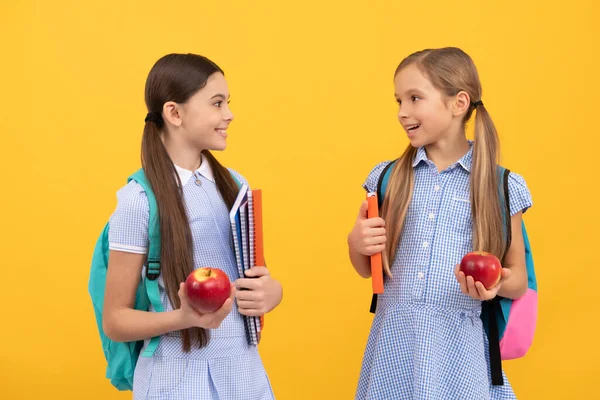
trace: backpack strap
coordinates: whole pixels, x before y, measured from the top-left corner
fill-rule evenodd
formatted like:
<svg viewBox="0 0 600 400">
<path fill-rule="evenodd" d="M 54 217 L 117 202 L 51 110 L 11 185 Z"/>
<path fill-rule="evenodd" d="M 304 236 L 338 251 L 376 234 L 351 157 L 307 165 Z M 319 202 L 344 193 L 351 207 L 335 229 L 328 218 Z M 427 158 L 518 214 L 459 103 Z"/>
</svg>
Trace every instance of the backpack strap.
<svg viewBox="0 0 600 400">
<path fill-rule="evenodd" d="M 496 296 L 493 300 L 484 302 L 481 310 L 488 313 L 489 333 L 488 339 L 492 382 L 493 385 L 503 385 L 504 383 L 502 372 L 502 360 L 501 358 L 499 330 L 497 319 L 497 315 L 502 315 L 501 302 L 501 297 Z M 501 194 L 501 211 L 504 221 L 504 230 L 506 243 L 504 253 L 501 260 L 502 265 L 511 246 L 512 234 L 508 180 L 510 170 L 499 167 L 500 187 L 503 189 L 498 193 Z"/>
<path fill-rule="evenodd" d="M 505 251 L 502 258 L 502 264 L 510 248 L 512 240 L 512 222 L 510 212 L 510 203 L 509 188 L 508 184 L 509 176 L 511 171 L 508 169 L 504 169 L 503 178 L 504 206 L 504 212 L 506 236 L 506 242 Z"/>
<path fill-rule="evenodd" d="M 499 332 L 496 314 L 502 312 L 500 302 L 501 298 L 497 297 L 490 301 L 483 302 L 483 312 L 487 312 L 489 316 L 489 335 L 488 339 L 492 380 L 492 385 L 503 385 L 502 365 L 501 354 L 499 344 Z M 506 236 L 506 243 L 504 253 L 501 261 L 504 263 L 504 259 L 511 245 L 512 231 L 510 209 L 508 179 L 511 170 L 499 167 L 499 179 L 500 177 L 499 193 L 501 201 L 501 210 L 504 221 L 504 232 Z M 382 206 L 389 179 L 393 166 L 397 160 L 394 160 L 385 167 L 379 177 L 377 187 L 377 194 L 380 208 Z M 371 313 L 375 313 L 377 304 L 377 294 L 373 294 L 370 310 Z"/>
<path fill-rule="evenodd" d="M 160 226 L 157 202 L 151 186 L 145 175 L 143 169 L 139 169 L 133 175 L 129 177 L 129 181 L 134 180 L 141 185 L 145 192 L 148 200 L 149 208 L 148 234 L 149 244 L 146 271 L 143 284 L 151 304 L 156 312 L 164 312 L 164 308 L 160 296 L 158 281 L 161 271 L 161 249 Z M 153 357 L 160 340 L 160 336 L 152 337 L 141 355 L 145 357 Z M 240 188 L 241 184 L 235 174 L 231 173 L 232 178 Z"/>
<path fill-rule="evenodd" d="M 393 165 L 396 163 L 397 159 L 392 161 L 387 165 L 383 169 L 379 177 L 377 185 L 377 192 L 379 207 L 383 206 L 384 197 L 387 187 L 391 173 Z"/>
<path fill-rule="evenodd" d="M 392 161 L 387 165 L 383 169 L 378 179 L 377 187 L 377 191 L 378 205 L 380 210 L 383 204 L 385 192 L 386 191 L 389 179 L 392 169 L 391 167 L 396 163 L 397 159 Z M 376 311 L 378 294 L 373 294 L 371 303 L 370 308 L 370 313 L 375 313 Z"/>
<path fill-rule="evenodd" d="M 242 185 L 242 184 L 239 180 L 235 175 L 234 173 L 230 171 L 230 174 L 233 179 L 237 185 L 238 189 L 240 189 Z"/>
<path fill-rule="evenodd" d="M 148 200 L 149 208 L 148 234 L 149 244 L 145 277 L 143 279 L 143 284 L 151 304 L 156 312 L 163 312 L 164 308 L 161 301 L 157 278 L 160 276 L 161 268 L 161 251 L 160 228 L 157 203 L 151 186 L 144 173 L 143 169 L 140 169 L 130 177 L 129 180 L 134 180 L 141 185 L 145 192 Z M 151 339 L 142 354 L 145 357 L 152 357 L 159 343 L 160 337 L 156 336 Z"/>
</svg>

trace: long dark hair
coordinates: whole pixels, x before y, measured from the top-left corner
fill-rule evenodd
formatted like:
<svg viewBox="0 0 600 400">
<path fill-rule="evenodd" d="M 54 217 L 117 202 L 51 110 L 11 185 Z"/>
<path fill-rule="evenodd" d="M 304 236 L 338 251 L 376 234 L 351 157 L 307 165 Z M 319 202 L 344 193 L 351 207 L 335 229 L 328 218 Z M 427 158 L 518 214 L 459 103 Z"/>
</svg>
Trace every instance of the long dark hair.
<svg viewBox="0 0 600 400">
<path fill-rule="evenodd" d="M 179 285 L 194 270 L 192 236 L 182 196 L 182 186 L 173 163 L 164 146 L 160 136 L 164 124 L 160 118 L 156 121 L 150 120 L 145 123 L 142 141 L 142 164 L 145 174 L 151 185 L 157 201 L 161 236 L 161 272 L 168 297 L 174 308 L 179 308 L 181 304 L 178 295 Z M 163 104 L 170 101 L 182 104 L 206 85 L 208 78 L 215 73 L 223 73 L 222 69 L 205 57 L 193 54 L 169 54 L 158 60 L 149 73 L 145 89 L 145 100 L 148 112 L 162 115 Z M 213 171 L 217 187 L 227 206 L 231 208 L 237 194 L 237 185 L 226 168 L 222 166 L 209 151 L 205 150 L 201 153 L 206 157 Z M 200 328 L 191 328 L 182 331 L 183 345 L 184 351 L 189 352 L 193 343 L 197 343 L 199 347 L 206 346 L 209 340 L 208 332 Z"/>
</svg>

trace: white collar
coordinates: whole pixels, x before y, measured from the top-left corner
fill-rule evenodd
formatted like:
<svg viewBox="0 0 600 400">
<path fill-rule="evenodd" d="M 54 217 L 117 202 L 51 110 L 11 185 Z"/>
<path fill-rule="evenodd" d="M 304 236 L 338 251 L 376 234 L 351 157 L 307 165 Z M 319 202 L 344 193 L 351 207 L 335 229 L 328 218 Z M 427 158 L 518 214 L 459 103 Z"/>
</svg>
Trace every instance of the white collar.
<svg viewBox="0 0 600 400">
<path fill-rule="evenodd" d="M 215 182 L 213 173 L 209 163 L 206 157 L 202 155 L 201 165 L 197 170 L 193 172 L 189 170 L 180 167 L 176 165 L 174 165 L 183 186 L 185 186 L 191 177 L 196 173 L 201 175 L 208 180 L 214 183 Z"/>
</svg>

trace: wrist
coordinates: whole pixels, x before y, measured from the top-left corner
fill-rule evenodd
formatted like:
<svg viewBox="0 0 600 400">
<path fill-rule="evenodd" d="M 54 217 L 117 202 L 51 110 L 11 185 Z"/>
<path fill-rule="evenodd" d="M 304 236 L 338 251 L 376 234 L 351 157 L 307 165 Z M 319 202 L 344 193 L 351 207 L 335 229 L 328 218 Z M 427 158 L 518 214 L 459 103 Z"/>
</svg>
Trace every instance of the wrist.
<svg viewBox="0 0 600 400">
<path fill-rule="evenodd" d="M 281 284 L 277 281 L 276 280 L 272 280 L 273 285 L 272 292 L 273 293 L 271 297 L 273 300 L 272 299 L 272 304 L 267 307 L 266 313 L 270 312 L 271 311 L 277 307 L 281 302 L 283 293 L 282 292 L 282 288 Z"/>
<path fill-rule="evenodd" d="M 352 241 L 353 243 L 352 239 L 353 231 L 352 231 L 348 234 L 347 239 L 347 243 L 350 249 L 352 249 Z"/>
<path fill-rule="evenodd" d="M 174 319 L 175 325 L 173 331 L 175 331 L 187 329 L 191 327 L 191 325 L 187 322 L 187 318 L 185 313 L 182 308 L 179 308 L 179 309 L 172 311 L 175 318 Z"/>
</svg>

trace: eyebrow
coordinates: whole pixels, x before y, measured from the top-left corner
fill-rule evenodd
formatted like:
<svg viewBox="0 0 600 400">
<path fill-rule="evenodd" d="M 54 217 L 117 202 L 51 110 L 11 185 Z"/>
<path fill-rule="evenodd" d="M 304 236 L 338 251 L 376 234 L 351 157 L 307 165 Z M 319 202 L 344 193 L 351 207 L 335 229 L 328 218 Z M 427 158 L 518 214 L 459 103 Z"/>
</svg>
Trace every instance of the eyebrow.
<svg viewBox="0 0 600 400">
<path fill-rule="evenodd" d="M 421 95 L 425 94 L 420 90 L 415 88 L 413 88 L 404 92 L 405 95 L 412 94 L 416 94 Z M 394 94 L 395 98 L 397 98 L 402 97 L 398 94 L 396 93 Z"/>
<path fill-rule="evenodd" d="M 211 99 L 213 99 L 219 97 L 223 98 L 224 99 L 228 99 L 229 97 L 230 96 L 226 96 L 223 94 L 219 94 L 221 93 L 217 94 L 211 97 Z"/>
</svg>

